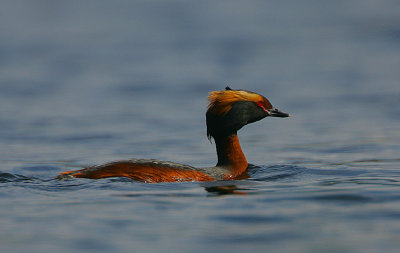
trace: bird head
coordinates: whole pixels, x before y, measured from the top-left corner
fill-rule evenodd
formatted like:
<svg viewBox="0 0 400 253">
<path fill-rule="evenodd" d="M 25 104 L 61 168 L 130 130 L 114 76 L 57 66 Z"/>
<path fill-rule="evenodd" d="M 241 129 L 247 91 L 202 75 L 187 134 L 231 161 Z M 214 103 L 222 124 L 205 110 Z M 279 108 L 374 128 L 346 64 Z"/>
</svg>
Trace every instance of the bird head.
<svg viewBox="0 0 400 253">
<path fill-rule="evenodd" d="M 227 86 L 226 89 L 222 91 L 216 91 L 210 92 L 208 97 L 209 103 L 208 109 L 206 114 L 207 134 L 209 138 L 234 134 L 245 125 L 258 121 L 266 117 L 289 117 L 289 114 L 283 112 L 273 107 L 267 98 L 259 94 L 244 90 L 233 90 Z"/>
</svg>

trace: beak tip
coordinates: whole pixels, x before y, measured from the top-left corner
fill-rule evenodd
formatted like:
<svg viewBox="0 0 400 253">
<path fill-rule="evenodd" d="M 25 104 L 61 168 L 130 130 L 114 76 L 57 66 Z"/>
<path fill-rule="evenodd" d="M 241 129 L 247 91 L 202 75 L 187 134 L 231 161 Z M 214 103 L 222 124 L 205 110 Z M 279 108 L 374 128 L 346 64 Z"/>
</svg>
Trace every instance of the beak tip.
<svg viewBox="0 0 400 253">
<path fill-rule="evenodd" d="M 290 117 L 291 115 L 287 113 L 281 111 L 277 109 L 273 109 L 275 110 L 269 111 L 269 116 L 276 117 L 282 117 L 280 118 Z"/>
</svg>

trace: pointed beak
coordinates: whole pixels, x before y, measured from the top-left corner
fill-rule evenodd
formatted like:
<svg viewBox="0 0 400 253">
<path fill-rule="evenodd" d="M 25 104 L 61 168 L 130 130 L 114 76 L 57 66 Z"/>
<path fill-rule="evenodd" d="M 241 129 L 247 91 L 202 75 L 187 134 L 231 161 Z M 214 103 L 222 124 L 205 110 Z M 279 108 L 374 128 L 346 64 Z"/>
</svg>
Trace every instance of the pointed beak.
<svg viewBox="0 0 400 253">
<path fill-rule="evenodd" d="M 287 113 L 281 111 L 275 108 L 271 108 L 273 109 L 268 109 L 269 114 L 271 114 L 268 116 L 275 117 L 287 117 L 291 116 Z"/>
</svg>

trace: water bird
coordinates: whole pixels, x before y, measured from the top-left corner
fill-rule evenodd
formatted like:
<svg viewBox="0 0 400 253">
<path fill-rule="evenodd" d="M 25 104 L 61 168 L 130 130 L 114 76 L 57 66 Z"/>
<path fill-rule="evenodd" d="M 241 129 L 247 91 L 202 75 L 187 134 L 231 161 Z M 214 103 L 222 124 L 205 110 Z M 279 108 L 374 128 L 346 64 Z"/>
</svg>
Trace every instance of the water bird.
<svg viewBox="0 0 400 253">
<path fill-rule="evenodd" d="M 240 145 L 237 133 L 243 126 L 260 120 L 266 117 L 289 117 L 289 114 L 281 111 L 272 106 L 268 99 L 261 95 L 254 92 L 243 90 L 234 90 L 227 86 L 224 90 L 210 92 L 208 98 L 209 103 L 206 115 L 207 137 L 215 142 L 218 160 L 217 165 L 213 167 L 198 168 L 183 164 L 165 161 L 161 161 L 152 159 L 136 159 L 117 161 L 73 171 L 66 171 L 57 176 L 58 179 L 77 178 L 83 178 L 98 179 L 112 177 L 126 177 L 136 181 L 148 183 L 173 182 L 196 181 L 230 180 L 246 178 L 247 173 L 248 163 Z"/>
</svg>

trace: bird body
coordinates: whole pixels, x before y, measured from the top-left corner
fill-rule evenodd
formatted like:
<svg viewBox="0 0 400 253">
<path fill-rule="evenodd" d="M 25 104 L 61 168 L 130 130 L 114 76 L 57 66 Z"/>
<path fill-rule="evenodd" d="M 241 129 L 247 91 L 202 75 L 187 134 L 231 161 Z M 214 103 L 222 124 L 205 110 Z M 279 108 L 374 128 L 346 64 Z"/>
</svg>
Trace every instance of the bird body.
<svg viewBox="0 0 400 253">
<path fill-rule="evenodd" d="M 245 125 L 262 119 L 268 116 L 277 117 L 287 117 L 290 115 L 280 111 L 273 107 L 267 99 L 261 95 L 253 92 L 242 90 L 233 90 L 227 87 L 226 90 L 210 92 L 208 99 L 209 103 L 208 109 L 206 115 L 207 135 L 210 140 L 214 138 L 218 159 L 217 166 L 204 168 L 197 168 L 187 165 L 177 163 L 147 159 L 136 159 L 112 162 L 75 171 L 67 171 L 60 174 L 57 178 L 62 179 L 75 177 L 97 179 L 111 177 L 127 177 L 137 181 L 149 183 L 167 182 L 200 181 L 227 180 L 238 179 L 246 177 L 248 164 L 239 142 L 237 131 Z"/>
</svg>

